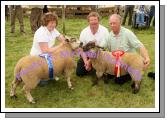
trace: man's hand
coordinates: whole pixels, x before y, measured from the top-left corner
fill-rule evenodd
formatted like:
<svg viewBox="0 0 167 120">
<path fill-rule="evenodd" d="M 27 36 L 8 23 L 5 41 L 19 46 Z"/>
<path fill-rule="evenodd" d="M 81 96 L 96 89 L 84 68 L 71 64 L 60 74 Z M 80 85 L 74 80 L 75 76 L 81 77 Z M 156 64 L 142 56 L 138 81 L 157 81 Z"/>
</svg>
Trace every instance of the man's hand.
<svg viewBox="0 0 167 120">
<path fill-rule="evenodd" d="M 144 69 L 146 70 L 148 67 L 150 63 L 150 58 L 148 57 L 144 59 Z"/>
<path fill-rule="evenodd" d="M 140 52 L 142 56 L 144 59 L 143 63 L 144 61 L 144 69 L 145 71 L 148 67 L 150 63 L 150 59 L 148 53 L 148 52 L 144 46 L 143 46 L 140 48 Z"/>
<path fill-rule="evenodd" d="M 89 58 L 88 60 L 87 60 L 83 63 L 85 63 L 85 68 L 88 72 L 89 71 L 92 69 L 91 63 Z"/>
</svg>

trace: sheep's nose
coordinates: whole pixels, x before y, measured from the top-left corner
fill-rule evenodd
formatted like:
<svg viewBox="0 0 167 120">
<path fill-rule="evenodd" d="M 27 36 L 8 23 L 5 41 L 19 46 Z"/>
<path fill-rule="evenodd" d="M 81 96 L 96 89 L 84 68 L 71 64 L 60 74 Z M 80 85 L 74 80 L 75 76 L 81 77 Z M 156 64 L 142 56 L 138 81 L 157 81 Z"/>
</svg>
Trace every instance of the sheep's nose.
<svg viewBox="0 0 167 120">
<path fill-rule="evenodd" d="M 83 45 L 83 42 L 80 42 L 79 48 L 80 47 L 84 46 Z"/>
</svg>

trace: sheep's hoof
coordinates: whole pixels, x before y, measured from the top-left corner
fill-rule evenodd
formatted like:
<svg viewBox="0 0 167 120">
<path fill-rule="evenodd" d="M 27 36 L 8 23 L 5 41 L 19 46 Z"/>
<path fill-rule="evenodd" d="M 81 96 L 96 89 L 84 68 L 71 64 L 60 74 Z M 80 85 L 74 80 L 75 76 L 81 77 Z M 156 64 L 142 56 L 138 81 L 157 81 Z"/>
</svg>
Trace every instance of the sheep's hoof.
<svg viewBox="0 0 167 120">
<path fill-rule="evenodd" d="M 133 94 L 136 94 L 140 91 L 138 89 L 133 89 Z"/>
<path fill-rule="evenodd" d="M 93 83 L 92 86 L 92 87 L 96 85 L 97 85 L 97 83 Z"/>
<path fill-rule="evenodd" d="M 139 89 L 139 85 L 136 84 L 133 88 L 133 92 L 134 94 L 138 93 L 140 88 Z"/>
<path fill-rule="evenodd" d="M 104 83 L 107 84 L 109 84 L 109 79 L 104 79 Z"/>
<path fill-rule="evenodd" d="M 14 95 L 9 97 L 11 97 L 11 99 L 16 100 L 18 98 L 16 97 L 18 96 Z"/>
<path fill-rule="evenodd" d="M 74 90 L 74 88 L 73 87 L 69 87 L 70 90 Z"/>
<path fill-rule="evenodd" d="M 135 83 L 132 83 L 131 86 L 132 90 L 135 86 Z"/>
<path fill-rule="evenodd" d="M 93 81 L 92 86 L 98 85 L 98 81 L 96 80 L 97 81 Z"/>
<path fill-rule="evenodd" d="M 35 100 L 30 101 L 31 104 L 35 104 L 36 103 Z"/>
</svg>

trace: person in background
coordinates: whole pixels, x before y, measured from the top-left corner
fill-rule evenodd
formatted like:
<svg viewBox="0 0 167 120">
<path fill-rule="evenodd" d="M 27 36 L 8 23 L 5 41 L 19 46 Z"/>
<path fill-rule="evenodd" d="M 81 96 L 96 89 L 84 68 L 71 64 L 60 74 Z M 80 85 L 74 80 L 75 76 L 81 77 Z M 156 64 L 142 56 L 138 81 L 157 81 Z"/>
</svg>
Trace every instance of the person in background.
<svg viewBox="0 0 167 120">
<path fill-rule="evenodd" d="M 37 29 L 41 26 L 41 19 L 43 14 L 43 10 L 44 6 L 42 5 L 30 5 L 29 7 L 31 8 L 30 21 L 31 30 L 33 34 L 35 33 Z"/>
<path fill-rule="evenodd" d="M 155 6 L 153 5 L 150 6 L 149 19 L 149 27 L 153 18 L 153 26 L 155 26 Z"/>
<path fill-rule="evenodd" d="M 115 5 L 114 13 L 116 14 L 120 14 L 120 9 L 121 5 Z"/>
<path fill-rule="evenodd" d="M 136 13 L 136 23 L 137 27 L 144 27 L 145 25 L 145 20 L 144 19 L 147 14 L 147 18 L 148 16 L 149 10 L 148 6 L 144 5 L 138 5 L 136 6 L 135 6 L 134 10 Z M 148 20 L 148 22 L 149 22 L 149 21 Z M 146 23 L 147 23 L 147 22 L 146 21 Z M 148 25 L 147 24 L 147 26 L 148 26 Z"/>
<path fill-rule="evenodd" d="M 136 6 L 135 10 L 136 8 L 136 23 L 138 27 L 140 27 L 145 26 L 144 19 L 145 16 L 148 12 L 148 8 L 144 5 L 138 5 L 140 6 Z"/>
<path fill-rule="evenodd" d="M 44 14 L 49 12 L 47 5 L 44 5 L 43 11 L 43 15 Z"/>
<path fill-rule="evenodd" d="M 23 18 L 23 10 L 21 6 L 22 5 L 10 5 L 9 7 L 10 17 L 10 21 L 11 31 L 9 32 L 14 33 L 15 31 L 15 18 L 17 17 L 19 21 L 20 25 L 20 31 L 21 33 L 25 33 L 24 29 Z"/>
<path fill-rule="evenodd" d="M 9 16 L 9 10 L 8 5 L 5 5 L 5 20 L 7 20 L 8 22 Z"/>
<path fill-rule="evenodd" d="M 134 5 L 125 5 L 124 15 L 122 25 L 125 25 L 126 20 L 128 13 L 129 15 L 128 25 L 131 25 L 132 23 L 132 14 L 133 16 Z"/>
</svg>

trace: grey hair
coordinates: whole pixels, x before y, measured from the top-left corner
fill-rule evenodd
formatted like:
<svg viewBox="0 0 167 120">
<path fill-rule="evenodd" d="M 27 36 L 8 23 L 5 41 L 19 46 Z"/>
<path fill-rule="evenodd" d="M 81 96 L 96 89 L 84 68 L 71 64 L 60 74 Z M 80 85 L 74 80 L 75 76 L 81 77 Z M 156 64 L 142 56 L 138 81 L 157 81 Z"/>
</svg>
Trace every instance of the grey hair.
<svg viewBox="0 0 167 120">
<path fill-rule="evenodd" d="M 122 17 L 118 14 L 111 14 L 109 18 L 109 19 L 113 16 L 115 16 L 120 22 L 121 24 L 122 22 Z"/>
</svg>

